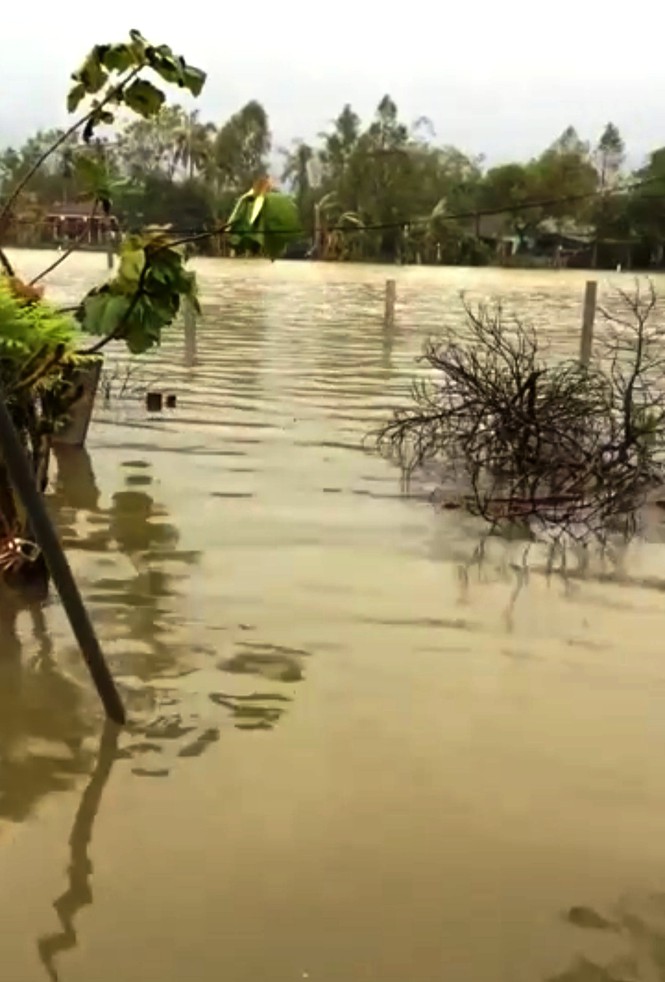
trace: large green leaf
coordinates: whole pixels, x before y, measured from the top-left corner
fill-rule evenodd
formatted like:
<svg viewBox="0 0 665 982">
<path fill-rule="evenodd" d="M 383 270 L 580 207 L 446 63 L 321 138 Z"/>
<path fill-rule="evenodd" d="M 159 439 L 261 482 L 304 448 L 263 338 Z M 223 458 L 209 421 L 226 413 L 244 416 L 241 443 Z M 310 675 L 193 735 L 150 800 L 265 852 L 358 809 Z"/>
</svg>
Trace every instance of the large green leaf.
<svg viewBox="0 0 665 982">
<path fill-rule="evenodd" d="M 133 66 L 137 63 L 137 58 L 135 53 L 130 45 L 121 43 L 108 46 L 102 58 L 103 63 L 108 70 L 123 73 Z"/>
<path fill-rule="evenodd" d="M 250 226 L 254 226 L 258 219 L 266 199 L 265 195 L 262 194 L 255 197 L 253 201 L 249 217 L 249 222 Z"/>
<path fill-rule="evenodd" d="M 125 295 L 115 294 L 108 292 L 99 292 L 88 297 L 84 303 L 84 312 L 82 327 L 85 332 L 94 335 L 105 336 L 115 334 L 122 325 L 126 317 L 132 300 Z"/>
<path fill-rule="evenodd" d="M 253 196 L 253 192 L 249 191 L 241 196 L 236 202 L 232 211 L 227 221 L 227 225 L 231 231 L 249 228 L 249 218 L 252 208 Z"/>
<path fill-rule="evenodd" d="M 181 74 L 181 68 L 176 59 L 170 47 L 163 45 L 155 47 L 149 45 L 146 49 L 146 59 L 151 68 L 166 81 L 171 84 L 178 84 Z"/>
<path fill-rule="evenodd" d="M 272 259 L 277 258 L 283 254 L 289 242 L 300 237 L 302 233 L 298 209 L 294 199 L 287 195 L 275 191 L 266 196 L 265 204 L 260 215 L 261 229 L 263 236 L 263 251 Z"/>
<path fill-rule="evenodd" d="M 145 251 L 141 248 L 130 248 L 124 247 L 121 253 L 120 262 L 117 277 L 122 288 L 132 289 L 137 287 L 145 264 Z"/>
<path fill-rule="evenodd" d="M 290 240 L 299 238 L 302 234 L 300 218 L 297 206 L 293 198 L 280 192 L 269 192 L 265 194 L 256 194 L 250 191 L 238 199 L 227 224 L 234 247 L 248 250 L 253 252 L 261 251 L 272 260 L 282 255 Z"/>
<path fill-rule="evenodd" d="M 183 70 L 183 81 L 184 87 L 188 89 L 191 94 L 196 97 L 200 94 L 205 84 L 207 74 L 200 69 L 189 65 L 184 65 Z"/>
<path fill-rule="evenodd" d="M 167 82 L 189 90 L 194 96 L 198 96 L 202 90 L 207 77 L 205 72 L 193 66 L 188 65 L 182 56 L 175 55 L 170 47 L 165 45 L 147 46 L 145 50 L 146 59 L 151 68 Z"/>
<path fill-rule="evenodd" d="M 165 229 L 153 226 L 139 235 L 128 236 L 122 246 L 118 271 L 103 287 L 88 294 L 78 318 L 87 333 L 122 338 L 132 353 L 141 353 L 160 343 L 162 330 L 172 323 L 184 298 L 190 300 L 198 310 L 195 273 L 186 269 L 184 249 L 172 240 Z"/>
<path fill-rule="evenodd" d="M 83 64 L 72 76 L 73 81 L 82 84 L 86 93 L 94 94 L 100 91 L 107 81 L 109 77 L 108 73 L 100 62 L 95 48 L 86 58 Z"/>
<path fill-rule="evenodd" d="M 134 111 L 145 118 L 150 118 L 157 115 L 165 101 L 165 94 L 150 82 L 143 79 L 136 79 L 124 92 L 124 100 L 126 105 Z"/>
<path fill-rule="evenodd" d="M 86 94 L 86 89 L 83 83 L 77 82 L 70 90 L 67 97 L 67 109 L 69 113 L 74 113 Z"/>
</svg>

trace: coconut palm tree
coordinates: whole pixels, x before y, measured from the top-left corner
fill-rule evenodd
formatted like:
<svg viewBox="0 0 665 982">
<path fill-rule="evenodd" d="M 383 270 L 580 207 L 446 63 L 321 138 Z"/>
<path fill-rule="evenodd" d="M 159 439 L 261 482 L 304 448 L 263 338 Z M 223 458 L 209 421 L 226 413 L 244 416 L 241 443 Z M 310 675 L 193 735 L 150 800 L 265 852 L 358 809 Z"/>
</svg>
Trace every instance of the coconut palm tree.
<svg viewBox="0 0 665 982">
<path fill-rule="evenodd" d="M 174 131 L 174 155 L 176 163 L 184 169 L 189 179 L 193 179 L 196 173 L 205 170 L 212 156 L 213 138 L 216 133 L 216 127 L 212 122 L 202 123 L 199 119 L 199 110 L 195 110 L 189 113 L 183 112 L 181 121 Z"/>
</svg>

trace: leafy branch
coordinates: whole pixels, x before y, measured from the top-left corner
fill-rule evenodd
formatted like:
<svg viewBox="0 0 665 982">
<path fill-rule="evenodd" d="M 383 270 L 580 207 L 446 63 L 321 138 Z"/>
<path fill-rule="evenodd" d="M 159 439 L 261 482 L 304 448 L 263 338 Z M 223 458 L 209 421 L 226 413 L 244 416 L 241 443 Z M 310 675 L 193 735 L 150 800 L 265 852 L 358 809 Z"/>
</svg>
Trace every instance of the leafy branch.
<svg viewBox="0 0 665 982">
<path fill-rule="evenodd" d="M 162 329 L 170 324 L 178 313 L 183 299 L 198 307 L 195 274 L 185 269 L 187 246 L 205 239 L 228 233 L 236 248 L 254 253 L 262 252 L 273 260 L 283 253 L 289 239 L 299 235 L 299 221 L 296 205 L 292 198 L 272 190 L 268 179 L 261 179 L 245 194 L 239 198 L 229 218 L 223 225 L 207 231 L 174 239 L 166 228 L 147 229 L 142 235 L 129 237 L 121 246 L 119 272 L 103 286 L 92 290 L 83 301 L 76 314 L 85 332 L 102 337 L 82 354 L 97 354 L 111 341 L 124 340 L 131 353 L 139 354 L 160 343 Z"/>
<path fill-rule="evenodd" d="M 124 340 L 131 354 L 139 354 L 160 343 L 162 329 L 170 324 L 177 316 L 183 297 L 198 307 L 195 274 L 185 268 L 186 258 L 183 245 L 172 240 L 166 229 L 149 229 L 142 236 L 129 236 L 121 248 L 118 272 L 101 287 L 92 289 L 84 299 L 76 315 L 85 333 L 101 336 L 101 340 L 84 353 L 90 355 L 98 352 L 112 340 Z"/>
<path fill-rule="evenodd" d="M 118 272 L 100 287 L 93 288 L 73 311 L 84 332 L 100 339 L 80 355 L 95 355 L 113 340 L 122 340 L 133 354 L 143 353 L 161 342 L 161 331 L 175 320 L 184 299 L 198 308 L 195 274 L 185 268 L 187 245 L 228 232 L 237 251 L 264 254 L 273 260 L 282 254 L 289 241 L 300 236 L 298 207 L 290 196 L 274 191 L 268 178 L 263 178 L 238 200 L 228 220 L 212 230 L 177 238 L 166 228 L 148 228 L 141 234 L 128 237 L 121 247 Z M 198 95 L 206 79 L 205 73 L 189 64 L 165 45 L 153 46 L 137 31 L 133 30 L 127 43 L 95 46 L 75 73 L 67 101 L 68 110 L 74 113 L 86 96 L 93 100 L 89 109 L 43 153 L 17 185 L 0 213 L 0 224 L 31 177 L 54 151 L 80 129 L 85 146 L 75 157 L 75 168 L 93 197 L 92 219 L 100 206 L 105 215 L 110 213 L 113 188 L 102 151 L 90 144 L 98 126 L 114 123 L 118 108 L 125 107 L 147 119 L 157 116 L 165 103 L 165 93 L 149 79 L 139 75 L 145 69 L 151 69 L 160 79 Z M 34 291 L 35 284 L 69 256 L 81 242 L 77 242 L 23 289 Z"/>
</svg>

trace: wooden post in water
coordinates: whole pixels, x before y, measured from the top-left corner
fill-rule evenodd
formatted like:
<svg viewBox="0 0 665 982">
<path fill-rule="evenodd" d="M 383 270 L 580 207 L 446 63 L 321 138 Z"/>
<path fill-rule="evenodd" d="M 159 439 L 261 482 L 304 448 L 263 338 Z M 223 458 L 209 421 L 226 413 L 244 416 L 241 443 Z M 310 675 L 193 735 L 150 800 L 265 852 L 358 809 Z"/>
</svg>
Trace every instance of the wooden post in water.
<svg viewBox="0 0 665 982">
<path fill-rule="evenodd" d="M 313 209 L 314 222 L 313 235 L 313 259 L 318 260 L 322 259 L 321 238 L 321 209 L 319 203 L 315 203 Z"/>
<path fill-rule="evenodd" d="M 185 299 L 183 304 L 184 324 L 184 358 L 185 366 L 189 368 L 193 367 L 196 363 L 197 353 L 197 335 L 196 312 L 194 306 L 189 300 Z"/>
<path fill-rule="evenodd" d="M 112 230 L 108 229 L 106 233 L 106 246 L 107 268 L 112 271 L 114 264 L 114 236 Z"/>
<path fill-rule="evenodd" d="M 587 281 L 585 290 L 581 339 L 580 348 L 580 361 L 582 365 L 586 367 L 590 364 L 593 339 L 593 333 L 595 318 L 597 299 L 597 281 Z"/>
<path fill-rule="evenodd" d="M 396 280 L 391 279 L 386 281 L 385 296 L 384 327 L 389 328 L 393 328 L 395 321 L 396 286 Z"/>
</svg>

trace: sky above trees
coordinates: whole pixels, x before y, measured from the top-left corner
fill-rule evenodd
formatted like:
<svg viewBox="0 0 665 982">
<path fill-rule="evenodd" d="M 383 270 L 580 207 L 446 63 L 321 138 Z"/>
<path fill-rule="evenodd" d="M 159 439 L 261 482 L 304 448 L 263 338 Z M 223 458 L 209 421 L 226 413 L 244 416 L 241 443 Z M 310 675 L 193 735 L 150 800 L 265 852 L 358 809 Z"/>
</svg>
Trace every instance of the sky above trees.
<svg viewBox="0 0 665 982">
<path fill-rule="evenodd" d="M 147 0 L 141 6 L 121 0 L 106 8 L 74 0 L 64 7 L 37 0 L 28 8 L 14 7 L 3 28 L 0 68 L 0 144 L 18 143 L 36 129 L 65 122 L 63 105 L 70 73 L 95 41 L 123 39 L 131 26 L 159 40 L 175 40 L 188 60 L 208 70 L 209 81 L 197 107 L 206 118 L 223 120 L 253 97 L 261 101 L 269 112 L 276 145 L 298 137 L 310 139 L 339 112 L 340 103 L 350 101 L 361 115 L 369 117 L 383 93 L 390 92 L 408 121 L 424 115 L 432 119 L 438 140 L 495 162 L 532 156 L 571 122 L 581 134 L 598 134 L 609 118 L 620 127 L 635 167 L 652 147 L 663 144 L 660 101 L 665 75 L 658 30 L 641 30 L 631 44 L 626 21 L 597 0 L 558 0 L 556 5 L 536 7 L 528 0 L 478 1 L 474 4 L 434 5 L 428 0 L 414 0 L 400 9 L 340 0 L 330 8 L 293 0 L 287 7 L 256 0 L 253 5 L 198 6 L 200 12 Z M 640 5 L 640 20 L 655 25 L 662 15 L 653 0 Z"/>
</svg>

